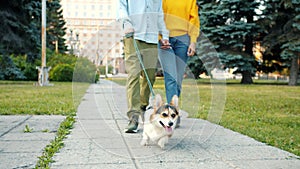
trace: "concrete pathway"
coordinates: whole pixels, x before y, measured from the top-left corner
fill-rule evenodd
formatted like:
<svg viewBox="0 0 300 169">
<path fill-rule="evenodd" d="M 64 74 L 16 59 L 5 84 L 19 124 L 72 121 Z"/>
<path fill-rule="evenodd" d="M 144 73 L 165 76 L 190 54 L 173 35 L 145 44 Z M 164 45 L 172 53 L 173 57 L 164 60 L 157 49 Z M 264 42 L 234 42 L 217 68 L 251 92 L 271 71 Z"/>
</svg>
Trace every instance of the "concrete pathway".
<svg viewBox="0 0 300 169">
<path fill-rule="evenodd" d="M 153 144 L 149 146 L 140 146 L 140 142 L 142 137 L 142 125 L 140 125 L 140 132 L 136 134 L 127 134 L 122 131 L 127 124 L 125 88 L 109 81 L 101 79 L 101 83 L 97 84 L 91 85 L 84 97 L 78 109 L 75 126 L 68 138 L 64 141 L 65 145 L 54 157 L 55 162 L 51 164 L 51 168 L 56 169 L 109 169 L 113 168 L 124 169 L 153 169 L 158 168 L 187 169 L 197 169 L 201 168 L 208 169 L 300 169 L 300 158 L 292 154 L 274 147 L 266 145 L 248 137 L 203 120 L 198 119 L 186 118 L 184 111 L 180 129 L 176 130 L 165 149 L 161 150 L 158 146 Z M 3 158 L 1 157 L 1 164 Z"/>
<path fill-rule="evenodd" d="M 60 124 L 65 118 L 64 116 L 37 116 L 25 115 L 23 116 L 0 116 L 0 169 L 21 169 L 34 168 L 38 160 L 38 157 L 42 155 L 43 150 L 55 137 L 56 132 Z M 30 132 L 24 132 L 26 124 Z"/>
</svg>

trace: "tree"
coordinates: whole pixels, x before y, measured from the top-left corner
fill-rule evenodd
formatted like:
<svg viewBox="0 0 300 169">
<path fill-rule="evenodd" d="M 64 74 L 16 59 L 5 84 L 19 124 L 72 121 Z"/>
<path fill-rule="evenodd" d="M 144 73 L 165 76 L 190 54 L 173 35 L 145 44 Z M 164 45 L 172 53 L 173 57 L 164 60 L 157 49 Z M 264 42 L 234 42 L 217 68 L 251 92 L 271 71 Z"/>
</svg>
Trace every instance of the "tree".
<svg viewBox="0 0 300 169">
<path fill-rule="evenodd" d="M 17 67 L 16 66 L 13 60 L 7 55 L 0 55 L 0 80 L 17 80 L 26 79 L 26 78 L 21 70 Z"/>
<path fill-rule="evenodd" d="M 249 84 L 253 83 L 252 79 L 255 69 L 255 61 L 252 50 L 253 48 L 253 40 L 257 33 L 258 28 L 254 22 L 254 17 L 257 16 L 255 9 L 258 9 L 259 3 L 255 0 L 227 0 L 203 1 L 199 0 L 200 8 L 201 26 L 201 30 L 214 46 L 214 47 L 218 53 L 224 68 L 231 68 L 238 67 L 237 72 L 241 72 L 243 77 L 241 83 L 245 84 Z M 202 47 L 206 47 L 208 46 L 203 44 L 198 47 L 200 51 Z M 210 64 L 213 62 L 209 62 Z M 220 64 L 218 67 L 220 68 Z"/>
<path fill-rule="evenodd" d="M 66 33 L 65 31 L 66 31 L 65 25 L 66 23 L 63 18 L 63 11 L 61 8 L 60 0 L 52 0 L 47 2 L 47 8 L 47 47 L 54 51 L 55 49 L 55 43 L 57 40 L 58 44 L 58 48 L 59 52 L 64 53 L 67 49 L 65 43 L 65 39 L 63 38 Z"/>
<path fill-rule="evenodd" d="M 198 3 L 199 8 L 200 28 L 200 37 L 198 38 L 197 49 L 196 54 L 197 52 L 197 57 L 193 57 L 189 60 L 188 65 L 195 77 L 195 78 L 199 78 L 199 75 L 204 72 L 207 74 L 211 75 L 211 71 L 215 68 L 219 68 L 221 67 L 220 63 L 216 49 L 220 48 L 219 44 L 220 40 L 219 37 L 218 32 L 215 31 L 217 26 L 225 23 L 226 19 L 222 17 L 222 13 L 216 13 L 216 9 L 220 3 L 218 1 L 200 0 Z"/>
<path fill-rule="evenodd" d="M 262 43 L 265 48 L 264 57 L 269 60 L 275 60 L 281 62 L 288 67 L 290 67 L 290 76 L 289 85 L 296 85 L 299 71 L 300 44 L 300 38 L 299 40 L 300 30 L 300 2 L 296 0 L 265 0 L 265 4 L 266 8 L 263 13 L 265 17 L 260 20 L 266 31 L 262 33 L 263 37 Z"/>
<path fill-rule="evenodd" d="M 0 1 L 0 47 L 1 53 L 12 54 L 18 55 L 21 54 L 28 54 L 28 59 L 32 64 L 34 60 L 40 57 L 41 39 L 41 0 L 11 0 L 9 1 Z M 66 48 L 63 37 L 65 34 L 65 22 L 63 18 L 60 0 L 52 0 L 47 2 L 47 42 L 48 46 L 46 46 L 52 50 L 55 50 L 55 42 L 57 39 L 59 46 L 59 52 L 65 52 Z"/>
<path fill-rule="evenodd" d="M 9 1 L 0 1 L 0 42 L 1 53 L 5 53 L 8 55 L 13 54 L 11 53 L 18 54 L 22 54 L 26 53 L 31 50 L 32 50 L 31 45 L 33 44 L 27 39 L 31 39 L 32 34 L 30 34 L 30 25 L 29 16 L 26 9 L 27 5 L 25 0 L 11 0 Z"/>
<path fill-rule="evenodd" d="M 20 68 L 25 71 L 24 75 L 29 79 L 34 79 L 36 76 L 27 77 L 33 72 L 31 68 L 35 68 L 37 62 L 41 57 L 41 51 L 40 53 L 41 45 L 41 0 L 12 0 L 8 1 L 0 1 L 0 54 L 9 56 L 12 60 L 15 57 L 22 55 L 26 62 L 29 66 Z M 63 53 L 66 51 L 66 48 L 63 37 L 65 34 L 65 27 L 64 29 L 65 22 L 63 19 L 61 7 L 60 0 L 48 0 L 47 3 L 47 45 L 51 50 L 55 50 L 55 43 L 54 43 L 57 39 L 58 43 L 59 51 Z M 3 59 L 2 64 L 7 66 L 5 68 L 12 70 L 16 70 L 15 65 L 11 64 L 10 59 Z M 13 76 L 10 78 L 14 79 L 15 75 L 10 73 L 6 73 L 5 79 L 10 79 L 8 76 L 9 75 Z"/>
<path fill-rule="evenodd" d="M 25 13 L 27 14 L 27 18 L 29 22 L 27 26 L 27 30 L 26 32 L 28 35 L 28 39 L 25 40 L 28 41 L 29 45 L 28 47 L 29 51 L 26 52 L 27 58 L 26 56 L 27 60 L 25 60 L 29 63 L 34 63 L 36 59 L 39 59 L 40 57 L 41 41 L 41 6 L 42 8 L 41 1 L 39 0 L 26 0 L 25 3 L 26 4 L 24 7 L 26 11 Z"/>
</svg>

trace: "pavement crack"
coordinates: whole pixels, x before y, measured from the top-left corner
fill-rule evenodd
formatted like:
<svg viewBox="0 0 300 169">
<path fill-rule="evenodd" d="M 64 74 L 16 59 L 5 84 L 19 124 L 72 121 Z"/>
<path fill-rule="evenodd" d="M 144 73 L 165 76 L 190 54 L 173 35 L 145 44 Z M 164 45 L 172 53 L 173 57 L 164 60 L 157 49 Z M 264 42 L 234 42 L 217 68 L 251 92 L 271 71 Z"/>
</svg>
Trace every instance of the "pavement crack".
<svg viewBox="0 0 300 169">
<path fill-rule="evenodd" d="M 7 131 L 1 134 L 0 137 L 2 137 L 7 134 L 14 129 L 18 127 L 23 124 L 33 116 L 34 115 L 31 115 L 29 116 L 22 121 L 17 124 L 11 128 L 7 130 Z"/>
</svg>

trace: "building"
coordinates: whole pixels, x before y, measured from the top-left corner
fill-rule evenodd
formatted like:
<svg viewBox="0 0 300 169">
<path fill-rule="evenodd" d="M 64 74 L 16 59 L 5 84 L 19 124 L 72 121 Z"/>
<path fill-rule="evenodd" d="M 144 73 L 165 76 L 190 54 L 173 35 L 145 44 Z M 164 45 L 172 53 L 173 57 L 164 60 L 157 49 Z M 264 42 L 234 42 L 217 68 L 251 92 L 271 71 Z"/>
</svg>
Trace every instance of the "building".
<svg viewBox="0 0 300 169">
<path fill-rule="evenodd" d="M 78 56 L 88 57 L 91 61 L 97 65 L 111 65 L 114 67 L 116 72 L 124 72 L 122 64 L 123 54 L 121 39 L 121 28 L 120 24 L 116 22 L 117 4 L 117 0 L 61 0 L 61 3 L 63 11 L 63 15 L 66 22 L 67 31 L 66 34 L 67 43 L 69 51 Z"/>
</svg>

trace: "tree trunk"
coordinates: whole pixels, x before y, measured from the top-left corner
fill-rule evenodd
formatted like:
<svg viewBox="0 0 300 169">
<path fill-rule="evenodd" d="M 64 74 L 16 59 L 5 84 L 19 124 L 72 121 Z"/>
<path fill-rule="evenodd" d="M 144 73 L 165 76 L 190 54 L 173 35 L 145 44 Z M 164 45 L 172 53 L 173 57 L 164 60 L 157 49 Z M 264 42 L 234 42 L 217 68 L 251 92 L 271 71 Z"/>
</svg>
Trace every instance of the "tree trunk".
<svg viewBox="0 0 300 169">
<path fill-rule="evenodd" d="M 247 71 L 243 71 L 242 73 L 242 77 L 241 84 L 252 84 L 253 82 L 251 74 L 251 72 Z"/>
<path fill-rule="evenodd" d="M 298 57 L 293 57 L 291 62 L 290 75 L 289 81 L 288 85 L 291 86 L 296 86 L 297 84 L 298 75 L 299 69 L 299 56 L 300 54 L 298 54 Z"/>
<path fill-rule="evenodd" d="M 245 38 L 244 44 L 245 46 L 245 54 L 246 52 L 249 56 L 250 57 L 254 57 L 253 54 L 253 38 L 251 34 L 249 33 L 248 33 Z M 251 73 L 250 71 L 243 71 L 242 74 L 242 78 L 241 83 L 244 84 L 252 84 L 253 82 L 252 78 Z M 247 16 L 247 23 L 253 23 L 253 18 L 254 14 L 253 13 L 249 13 Z M 250 62 L 249 64 L 251 64 Z"/>
</svg>

